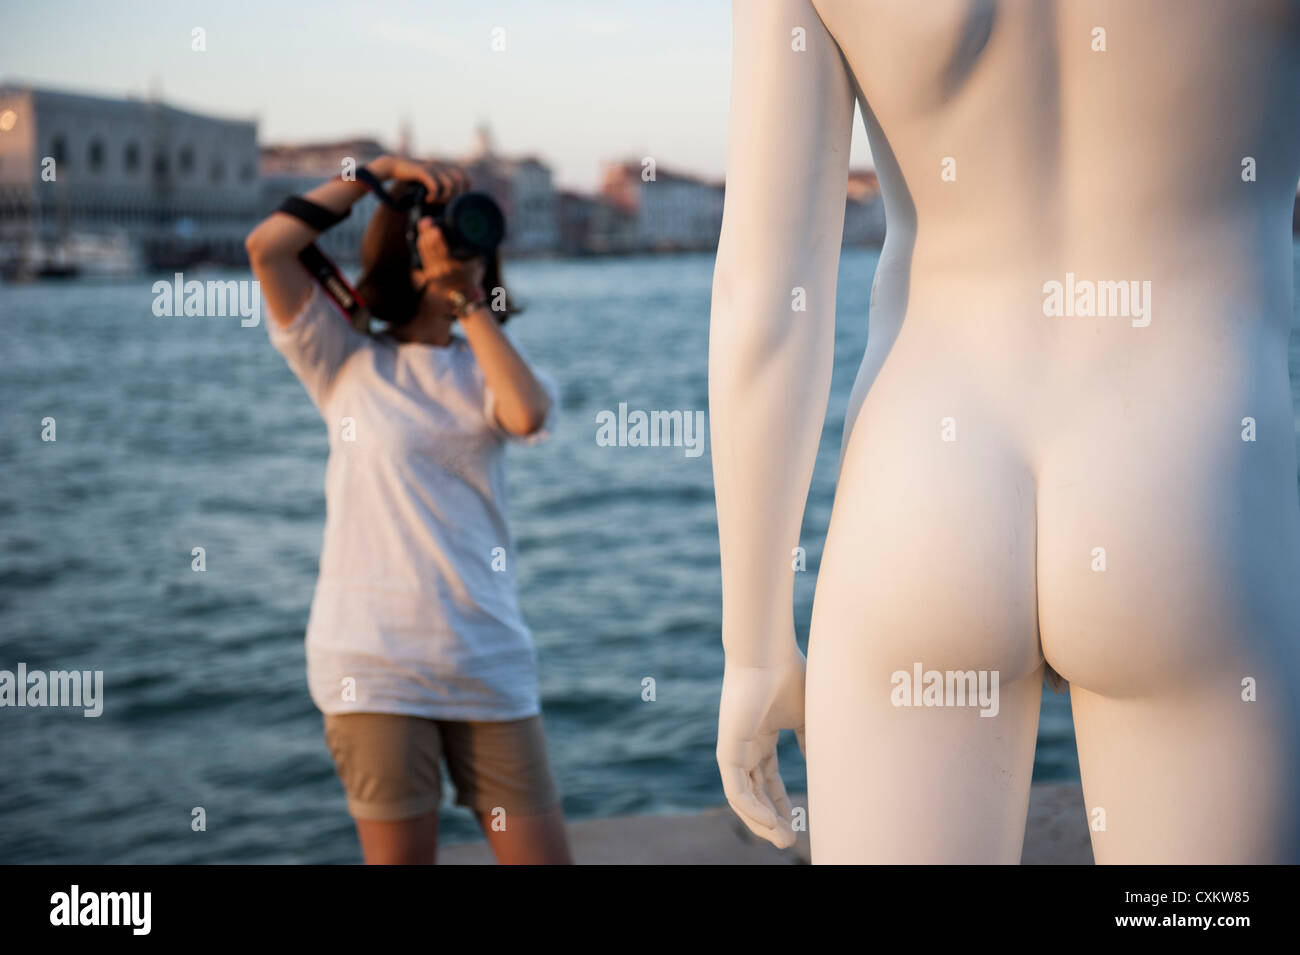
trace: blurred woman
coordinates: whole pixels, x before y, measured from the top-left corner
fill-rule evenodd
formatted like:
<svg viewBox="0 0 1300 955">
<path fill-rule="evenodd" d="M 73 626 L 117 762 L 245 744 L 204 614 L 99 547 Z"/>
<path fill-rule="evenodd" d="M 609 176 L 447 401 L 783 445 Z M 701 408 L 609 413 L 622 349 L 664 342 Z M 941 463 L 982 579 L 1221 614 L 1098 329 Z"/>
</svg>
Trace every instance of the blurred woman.
<svg viewBox="0 0 1300 955">
<path fill-rule="evenodd" d="M 505 517 L 504 444 L 510 440 L 534 443 L 546 435 L 558 402 L 553 381 L 531 368 L 500 328 L 511 311 L 495 254 L 463 261 L 450 256 L 440 229 L 427 217 L 418 223 L 418 267 L 411 257 L 403 215 L 381 204 L 363 236 L 361 293 L 383 329 L 355 328 L 299 261 L 299 254 L 367 192 L 363 182 L 335 179 L 294 200 L 297 213 L 275 212 L 252 231 L 245 245 L 270 310 L 269 334 L 327 423 L 330 447 L 326 476 L 327 513 L 319 575 L 306 638 L 309 683 L 367 863 L 434 863 L 443 765 L 447 766 L 459 803 L 474 811 L 499 863 L 571 863 L 559 795 L 550 771 L 540 715 L 535 652 L 517 601 L 513 545 Z M 376 183 L 396 179 L 399 190 L 422 184 L 430 198 L 444 203 L 468 187 L 463 175 L 385 156 L 366 167 Z"/>
</svg>

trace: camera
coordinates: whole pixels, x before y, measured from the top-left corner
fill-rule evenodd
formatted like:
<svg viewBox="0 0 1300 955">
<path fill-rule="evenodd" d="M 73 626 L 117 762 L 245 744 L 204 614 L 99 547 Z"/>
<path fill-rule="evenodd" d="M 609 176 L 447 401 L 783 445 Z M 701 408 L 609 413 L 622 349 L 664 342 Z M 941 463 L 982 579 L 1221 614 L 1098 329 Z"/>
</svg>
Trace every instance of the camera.
<svg viewBox="0 0 1300 955">
<path fill-rule="evenodd" d="M 443 235 L 451 257 L 462 261 L 494 253 L 505 238 L 505 217 L 500 207 L 491 196 L 484 192 L 472 191 L 461 194 L 446 203 L 428 202 L 426 187 L 416 186 L 408 215 L 407 238 L 411 253 L 411 267 L 418 270 L 421 266 L 417 245 L 419 221 L 427 215 Z"/>
</svg>

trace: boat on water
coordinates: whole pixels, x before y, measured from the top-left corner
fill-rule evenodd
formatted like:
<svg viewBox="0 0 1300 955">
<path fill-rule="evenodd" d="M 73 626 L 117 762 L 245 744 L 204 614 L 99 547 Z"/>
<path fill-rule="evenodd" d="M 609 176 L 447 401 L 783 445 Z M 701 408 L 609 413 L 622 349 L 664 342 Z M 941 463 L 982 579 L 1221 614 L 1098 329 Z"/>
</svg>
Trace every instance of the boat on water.
<svg viewBox="0 0 1300 955">
<path fill-rule="evenodd" d="M 125 233 L 94 234 L 90 233 L 75 233 L 56 241 L 49 242 L 32 238 L 0 253 L 0 273 L 6 280 L 64 279 L 82 276 L 124 277 L 136 274 L 141 270 L 141 258 L 135 245 Z"/>
</svg>

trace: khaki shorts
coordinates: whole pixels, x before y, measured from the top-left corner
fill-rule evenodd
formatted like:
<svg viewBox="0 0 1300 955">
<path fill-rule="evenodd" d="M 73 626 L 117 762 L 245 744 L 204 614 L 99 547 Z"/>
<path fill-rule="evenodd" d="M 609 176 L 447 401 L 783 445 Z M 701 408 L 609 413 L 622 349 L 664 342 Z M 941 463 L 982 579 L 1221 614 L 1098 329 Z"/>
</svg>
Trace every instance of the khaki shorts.
<svg viewBox="0 0 1300 955">
<path fill-rule="evenodd" d="M 386 713 L 324 714 L 325 738 L 346 794 L 349 811 L 356 820 L 392 821 L 417 817 L 437 810 L 441 802 L 443 760 L 455 787 L 456 803 L 482 813 L 502 809 L 509 815 L 536 815 L 557 807 L 561 801 L 548 764 L 541 717 L 501 722 L 449 721 Z"/>
</svg>

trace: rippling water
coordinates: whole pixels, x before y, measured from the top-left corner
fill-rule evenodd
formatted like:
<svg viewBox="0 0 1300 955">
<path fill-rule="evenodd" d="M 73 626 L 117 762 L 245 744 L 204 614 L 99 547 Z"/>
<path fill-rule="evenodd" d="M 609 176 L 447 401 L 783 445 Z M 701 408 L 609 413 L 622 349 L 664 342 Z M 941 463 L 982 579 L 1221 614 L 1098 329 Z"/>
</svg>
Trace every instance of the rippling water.
<svg viewBox="0 0 1300 955">
<path fill-rule="evenodd" d="M 104 669 L 106 706 L 98 720 L 60 709 L 0 709 L 0 862 L 350 862 L 360 856 L 305 681 L 302 640 L 323 526 L 324 427 L 261 328 L 242 328 L 237 319 L 154 318 L 149 280 L 121 284 L 81 282 L 0 288 L 5 351 L 0 384 L 0 669 Z M 516 264 L 509 278 L 529 310 L 511 327 L 532 358 L 562 380 L 565 418 L 551 443 L 511 452 L 511 515 L 520 550 L 523 605 L 539 646 L 545 714 L 554 764 L 570 816 L 685 811 L 723 802 L 712 749 L 720 675 L 718 554 L 708 454 L 692 459 L 675 449 L 599 448 L 594 441 L 596 412 L 617 407 L 703 410 L 711 256 Z M 810 566 L 797 583 L 797 618 L 804 638 L 820 547 L 829 515 L 844 406 L 862 350 L 873 251 L 846 252 L 833 394 L 803 534 Z M 1045 697 L 1034 777 L 1068 779 L 1078 774 L 1066 697 Z M 465 811 L 448 808 L 443 821 L 448 842 L 476 831 Z M 791 739 L 781 752 L 788 785 L 803 789 L 803 765 Z M 56 418 L 58 442 L 40 441 L 41 419 Z M 194 546 L 206 548 L 207 572 L 190 570 Z M 643 678 L 656 679 L 657 702 L 641 702 Z M 194 806 L 206 810 L 207 831 L 190 831 Z M 1292 344 L 1293 383 L 1300 384 L 1300 336 Z"/>
</svg>

